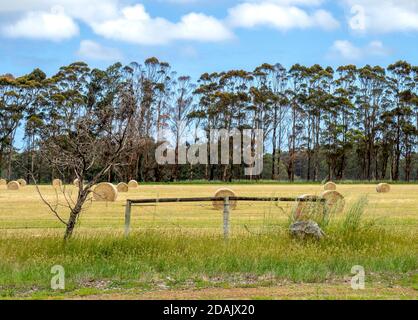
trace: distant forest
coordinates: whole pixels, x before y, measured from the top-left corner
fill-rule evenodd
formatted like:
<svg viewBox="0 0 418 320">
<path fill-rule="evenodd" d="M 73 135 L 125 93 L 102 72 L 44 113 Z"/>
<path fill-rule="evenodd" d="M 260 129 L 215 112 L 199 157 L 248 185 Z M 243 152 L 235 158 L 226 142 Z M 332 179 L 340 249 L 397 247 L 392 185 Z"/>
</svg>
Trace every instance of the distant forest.
<svg viewBox="0 0 418 320">
<path fill-rule="evenodd" d="M 151 57 L 142 64 L 132 63 L 126 66 L 117 63 L 105 70 L 91 69 L 86 63 L 78 62 L 62 67 L 55 76 L 49 77 L 40 69 L 20 78 L 8 73 L 0 77 L 0 176 L 9 180 L 27 176 L 28 168 L 41 183 L 58 177 L 70 182 L 75 178 L 71 170 L 57 172 L 50 157 L 45 157 L 43 146 L 46 124 L 55 123 L 53 136 L 72 135 L 71 131 L 60 131 L 60 127 L 80 116 L 80 110 L 92 110 L 103 115 L 117 104 L 129 105 L 134 111 L 134 127 L 129 132 L 129 148 L 118 163 L 114 163 L 106 175 L 107 181 L 127 181 L 131 179 L 142 181 L 219 180 L 228 181 L 250 178 L 243 175 L 243 165 L 157 165 L 154 152 L 161 143 L 157 138 L 158 129 L 169 128 L 174 134 L 173 140 L 177 143 L 180 132 L 179 123 L 185 123 L 191 138 L 198 129 L 207 132 L 212 129 L 263 129 L 265 150 L 263 174 L 252 179 L 320 181 L 327 180 L 378 180 L 411 181 L 418 180 L 418 67 L 403 61 L 384 67 L 367 65 L 361 68 L 351 65 L 342 66 L 335 70 L 330 67 L 294 65 L 288 69 L 280 64 L 263 64 L 252 71 L 234 70 L 217 73 L 205 73 L 194 83 L 189 76 L 183 76 L 173 71 L 170 65 Z M 107 150 L 102 150 L 92 162 L 96 171 L 101 171 L 101 157 Z M 23 143 L 16 143 L 16 132 L 24 132 Z M 114 121 L 102 115 L 101 121 Z M 101 123 L 91 123 L 93 128 Z M 24 146 L 18 150 L 15 145 Z"/>
</svg>

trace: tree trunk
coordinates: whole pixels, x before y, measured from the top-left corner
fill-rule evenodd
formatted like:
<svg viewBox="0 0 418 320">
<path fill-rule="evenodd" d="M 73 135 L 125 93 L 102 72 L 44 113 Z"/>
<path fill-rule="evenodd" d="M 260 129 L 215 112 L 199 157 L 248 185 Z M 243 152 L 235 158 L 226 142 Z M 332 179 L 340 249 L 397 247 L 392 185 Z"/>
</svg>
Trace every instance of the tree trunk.
<svg viewBox="0 0 418 320">
<path fill-rule="evenodd" d="M 86 200 L 89 193 L 87 190 L 89 190 L 90 186 L 84 187 L 86 188 L 82 190 L 80 190 L 76 204 L 72 210 L 70 214 L 69 221 L 68 219 L 66 230 L 64 237 L 65 242 L 66 241 L 70 239 L 72 237 L 75 226 L 77 222 L 77 219 L 82 210 L 84 204 Z M 82 184 L 82 181 L 79 182 Z"/>
<path fill-rule="evenodd" d="M 79 212 L 77 213 L 75 210 L 71 212 L 69 220 L 68 220 L 65 234 L 64 239 L 66 241 L 68 241 L 72 236 L 76 223 Z"/>
<path fill-rule="evenodd" d="M 278 170 L 277 155 L 277 106 L 275 106 L 274 111 L 273 127 L 272 140 L 273 151 L 272 154 L 272 180 L 278 180 L 278 175 L 277 168 Z"/>
<path fill-rule="evenodd" d="M 3 151 L 4 150 L 0 149 L 0 178 L 4 177 L 3 176 L 2 173 L 3 175 Z"/>
</svg>

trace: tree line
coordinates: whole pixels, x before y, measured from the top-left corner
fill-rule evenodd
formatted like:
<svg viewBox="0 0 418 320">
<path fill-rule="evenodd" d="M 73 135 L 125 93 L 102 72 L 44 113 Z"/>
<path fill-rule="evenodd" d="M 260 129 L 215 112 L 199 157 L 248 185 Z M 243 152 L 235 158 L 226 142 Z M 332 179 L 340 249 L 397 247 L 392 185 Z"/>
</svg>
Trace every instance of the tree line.
<svg viewBox="0 0 418 320">
<path fill-rule="evenodd" d="M 188 132 L 187 145 L 199 143 L 198 131 L 209 133 L 211 129 L 263 129 L 265 150 L 263 174 L 254 179 L 323 181 L 321 180 L 418 180 L 418 85 L 418 68 L 405 61 L 399 61 L 386 67 L 344 65 L 336 69 L 314 65 L 309 67 L 298 64 L 286 68 L 280 64 L 263 64 L 252 71 L 234 70 L 204 74 L 195 82 L 188 76 L 179 76 L 168 63 L 150 57 L 143 64 L 133 63 L 125 66 L 117 62 L 105 70 L 91 69 L 85 62 L 77 62 L 60 68 L 56 75 L 49 77 L 39 69 L 19 78 L 7 73 L 0 78 L 0 175 L 7 180 L 30 175 L 40 182 L 50 182 L 54 177 L 72 181 L 80 172 L 73 168 L 82 168 L 86 179 L 104 178 L 109 181 L 126 181 L 133 179 L 140 181 L 218 180 L 229 181 L 248 178 L 243 175 L 243 165 L 205 165 L 201 164 L 159 165 L 155 159 L 155 150 L 162 142 L 158 135 L 160 129 L 169 128 L 173 134 L 171 139 L 177 152 L 183 130 Z M 18 132 L 24 132 L 23 143 L 16 141 Z"/>
</svg>

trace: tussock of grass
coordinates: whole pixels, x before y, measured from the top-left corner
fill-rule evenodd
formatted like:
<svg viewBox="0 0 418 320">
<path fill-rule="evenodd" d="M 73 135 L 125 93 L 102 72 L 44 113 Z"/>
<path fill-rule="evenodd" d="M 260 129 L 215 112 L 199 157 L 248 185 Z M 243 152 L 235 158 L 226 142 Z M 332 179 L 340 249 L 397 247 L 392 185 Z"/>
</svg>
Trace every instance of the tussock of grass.
<svg viewBox="0 0 418 320">
<path fill-rule="evenodd" d="M 345 219 L 343 221 L 342 225 L 342 229 L 347 233 L 352 233 L 357 231 L 361 228 L 362 224 L 362 218 L 364 214 L 365 209 L 367 205 L 368 201 L 366 197 L 362 197 L 349 208 L 345 215 Z M 371 225 L 372 224 L 367 225 L 370 227 Z"/>
</svg>

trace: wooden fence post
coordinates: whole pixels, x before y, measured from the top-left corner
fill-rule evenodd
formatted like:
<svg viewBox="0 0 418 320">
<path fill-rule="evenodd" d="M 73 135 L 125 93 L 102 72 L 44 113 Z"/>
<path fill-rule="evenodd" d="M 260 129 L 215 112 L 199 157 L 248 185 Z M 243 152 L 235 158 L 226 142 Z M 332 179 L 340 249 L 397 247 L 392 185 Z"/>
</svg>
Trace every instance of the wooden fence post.
<svg viewBox="0 0 418 320">
<path fill-rule="evenodd" d="M 229 197 L 225 197 L 224 199 L 224 203 L 223 222 L 224 234 L 224 238 L 226 241 L 229 237 L 230 211 L 230 206 Z"/>
<path fill-rule="evenodd" d="M 130 232 L 130 228 L 131 212 L 131 201 L 127 200 L 125 211 L 125 237 L 128 237 Z"/>
</svg>

